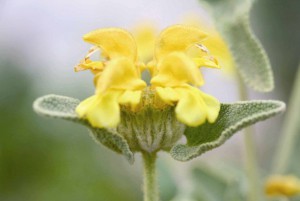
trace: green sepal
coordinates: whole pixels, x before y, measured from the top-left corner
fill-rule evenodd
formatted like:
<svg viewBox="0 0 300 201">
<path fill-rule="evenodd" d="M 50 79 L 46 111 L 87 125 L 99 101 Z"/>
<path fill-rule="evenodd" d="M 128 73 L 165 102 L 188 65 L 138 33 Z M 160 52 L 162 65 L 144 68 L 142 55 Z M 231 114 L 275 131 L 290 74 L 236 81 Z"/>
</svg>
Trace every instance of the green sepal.
<svg viewBox="0 0 300 201">
<path fill-rule="evenodd" d="M 284 111 L 285 107 L 285 103 L 278 101 L 270 101 L 249 101 L 239 102 L 232 104 L 222 104 L 217 120 L 213 123 L 205 123 L 200 126 L 196 127 L 187 127 L 184 134 L 186 136 L 187 142 L 186 144 L 182 144 L 176 145 L 172 148 L 170 152 L 173 158 L 180 161 L 187 161 L 192 159 L 206 152 L 223 144 L 227 140 L 235 133 L 243 128 L 255 123 L 269 118 Z"/>
<path fill-rule="evenodd" d="M 252 2 L 241 0 L 223 1 L 225 0 L 199 0 L 202 2 L 206 3 L 215 21 L 216 27 L 227 44 L 234 58 L 236 67 L 244 81 L 247 85 L 257 91 L 266 92 L 273 90 L 274 86 L 274 79 L 270 63 L 266 53 L 261 44 L 250 28 L 249 15 Z"/>
<path fill-rule="evenodd" d="M 40 115 L 55 118 L 63 119 L 71 121 L 82 124 L 88 127 L 97 142 L 99 142 L 115 152 L 123 154 L 128 161 L 132 164 L 134 161 L 134 156 L 128 145 L 127 141 L 120 135 L 116 133 L 113 129 L 105 129 L 95 128 L 90 125 L 87 121 L 78 117 L 75 110 L 80 101 L 76 99 L 64 96 L 56 95 L 46 95 L 35 100 L 33 104 L 34 111 Z"/>
</svg>

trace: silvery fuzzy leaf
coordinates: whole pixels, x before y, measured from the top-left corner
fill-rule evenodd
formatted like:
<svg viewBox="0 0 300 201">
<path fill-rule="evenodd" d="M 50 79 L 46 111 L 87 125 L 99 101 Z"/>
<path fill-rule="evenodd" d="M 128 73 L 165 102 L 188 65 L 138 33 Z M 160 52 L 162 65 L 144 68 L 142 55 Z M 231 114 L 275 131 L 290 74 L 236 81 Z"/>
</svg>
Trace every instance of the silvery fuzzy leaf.
<svg viewBox="0 0 300 201">
<path fill-rule="evenodd" d="M 132 153 L 126 140 L 120 135 L 113 130 L 96 128 L 92 127 L 87 121 L 78 117 L 75 110 L 80 101 L 76 99 L 64 96 L 56 95 L 48 95 L 41 97 L 36 100 L 33 105 L 35 112 L 43 116 L 68 120 L 71 121 L 83 124 L 83 125 L 87 126 L 93 135 L 95 140 L 116 152 L 123 154 L 130 163 L 133 163 L 134 159 L 133 153 Z"/>
<path fill-rule="evenodd" d="M 220 0 L 199 0 L 208 6 L 206 7 L 210 10 L 215 22 L 216 27 L 227 44 L 232 54 L 235 61 L 235 65 L 243 80 L 247 85 L 257 91 L 266 92 L 273 90 L 274 86 L 273 74 L 269 60 L 266 53 L 261 44 L 251 29 L 249 19 L 249 15 L 252 1 L 238 0 L 232 0 L 228 1 Z"/>
<path fill-rule="evenodd" d="M 176 145 L 172 148 L 170 153 L 174 159 L 181 161 L 187 161 L 192 159 L 202 154 L 223 144 L 227 140 L 234 134 L 238 131 L 246 127 L 255 123 L 269 118 L 284 111 L 285 107 L 285 103 L 278 101 L 249 101 L 239 102 L 232 104 L 222 104 L 219 115 L 216 121 L 212 124 L 206 123 L 197 127 L 187 127 L 185 131 L 185 135 L 187 140 L 187 144 L 182 144 Z"/>
</svg>

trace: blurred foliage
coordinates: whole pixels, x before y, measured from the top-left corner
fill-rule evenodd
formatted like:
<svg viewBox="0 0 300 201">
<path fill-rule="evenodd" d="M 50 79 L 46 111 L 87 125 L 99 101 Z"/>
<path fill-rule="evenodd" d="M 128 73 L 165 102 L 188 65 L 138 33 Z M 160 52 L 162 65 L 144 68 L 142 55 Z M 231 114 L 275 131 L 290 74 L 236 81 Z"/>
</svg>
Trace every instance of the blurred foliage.
<svg viewBox="0 0 300 201">
<path fill-rule="evenodd" d="M 103 200 L 110 201 L 122 200 L 127 201 L 141 200 L 140 183 L 140 179 L 133 175 L 139 175 L 128 171 L 130 167 L 119 155 L 114 155 L 107 150 L 100 148 L 87 134 L 87 130 L 74 124 L 63 122 L 59 122 L 43 119 L 34 114 L 32 110 L 32 102 L 37 95 L 34 94 L 32 78 L 24 73 L 12 63 L 5 62 L 1 62 L 0 73 L 0 127 L 1 131 L 0 140 L 0 200 L 44 201 L 51 200 Z"/>
<path fill-rule="evenodd" d="M 281 94 L 280 98 L 287 101 L 291 91 L 297 68 L 300 61 L 299 55 L 300 49 L 300 11 L 299 13 L 300 4 L 300 0 L 256 0 L 253 5 L 251 16 L 251 23 L 258 37 L 261 41 L 269 56 L 274 74 L 275 74 L 275 86 L 276 92 Z"/>
<path fill-rule="evenodd" d="M 300 145 L 300 114 L 299 116 L 300 107 L 299 103 L 300 99 L 300 65 L 298 71 L 294 85 L 292 94 L 288 105 L 290 106 L 286 115 L 286 116 L 282 131 L 282 135 L 279 141 L 279 148 L 277 153 L 274 157 L 275 162 L 273 167 L 273 171 L 278 174 L 292 175 L 300 178 L 300 163 L 299 159 Z M 293 201 L 300 201 L 300 195 L 291 199 Z"/>
<path fill-rule="evenodd" d="M 194 198 L 198 201 L 216 201 L 227 200 L 242 201 L 246 200 L 244 189 L 245 188 L 244 184 L 245 180 L 239 169 L 220 164 L 216 165 L 217 167 L 210 165 L 200 165 L 192 170 L 192 174 L 194 185 Z"/>
<path fill-rule="evenodd" d="M 167 165 L 167 163 L 163 160 L 158 160 L 158 175 L 159 181 L 160 197 L 162 201 L 169 201 L 173 198 L 174 198 L 177 193 L 177 188 L 176 183 L 174 179 L 174 175 L 172 175 L 171 170 L 170 172 L 171 167 Z M 166 156 L 169 157 L 171 156 Z"/>
<path fill-rule="evenodd" d="M 250 189 L 247 185 L 247 178 L 242 169 L 231 164 L 219 162 L 214 162 L 207 164 L 198 165 L 192 169 L 191 174 L 193 182 L 193 188 L 192 199 L 188 199 L 191 201 L 223 201 L 227 200 L 238 201 L 243 201 L 247 200 L 247 191 Z M 269 201 L 281 201 L 285 200 L 296 201 L 300 201 L 300 195 L 296 195 L 288 198 L 287 197 L 275 196 L 264 196 L 260 200 Z M 290 188 L 291 183 L 287 184 L 287 188 Z M 265 182 L 263 176 L 260 182 Z M 264 188 L 260 190 L 263 192 Z"/>
<path fill-rule="evenodd" d="M 126 201 L 142 200 L 142 191 L 140 173 L 135 171 L 137 167 L 131 165 L 121 156 L 95 143 L 93 139 L 88 135 L 88 130 L 84 127 L 71 123 L 42 118 L 34 113 L 32 109 L 32 102 L 38 96 L 34 90 L 35 79 L 23 71 L 12 63 L 1 61 L 0 66 L 0 155 L 0 200 L 11 201 L 15 201 L 19 200 L 26 201 L 52 201 L 79 200 L 94 201 L 98 200 L 113 201 L 119 200 Z M 162 201 L 169 201 L 176 193 L 176 188 L 175 183 L 166 165 L 163 161 L 159 161 L 159 172 Z"/>
<path fill-rule="evenodd" d="M 274 86 L 273 74 L 269 60 L 263 47 L 258 39 L 257 39 L 250 26 L 249 15 L 251 8 L 251 1 L 235 0 L 228 1 L 218 0 L 199 0 L 210 12 L 210 14 L 214 20 L 214 24 L 224 40 L 226 42 L 234 60 L 235 66 L 244 83 L 253 90 L 261 92 L 269 92 L 273 90 Z"/>
<path fill-rule="evenodd" d="M 300 67 L 299 67 L 297 75 L 289 103 L 289 108 L 283 125 L 282 134 L 279 145 L 278 154 L 274 156 L 275 161 L 273 169 L 276 173 L 292 174 L 296 175 L 300 177 L 300 160 L 294 160 L 299 154 L 300 148 L 299 150 L 300 144 L 300 114 L 299 116 L 300 106 L 299 104 L 300 100 Z"/>
<path fill-rule="evenodd" d="M 279 99 L 287 102 L 287 108 L 289 111 L 290 103 L 290 95 L 293 88 L 294 82 L 300 59 L 299 55 L 300 49 L 300 14 L 299 10 L 300 6 L 300 1 L 296 0 L 258 0 L 253 4 L 253 8 L 251 14 L 251 24 L 266 50 L 270 59 L 275 78 L 275 90 L 271 97 L 275 96 Z M 279 123 L 270 123 L 265 129 L 259 130 L 266 134 L 264 139 L 260 142 L 258 142 L 261 146 L 259 151 L 262 152 L 260 159 L 260 163 L 266 174 L 272 169 L 276 169 L 270 161 L 270 159 L 273 159 L 278 147 L 279 143 L 283 143 L 281 139 L 287 134 L 282 132 L 282 128 L 283 116 L 277 121 Z M 266 141 L 265 139 L 271 139 Z"/>
</svg>

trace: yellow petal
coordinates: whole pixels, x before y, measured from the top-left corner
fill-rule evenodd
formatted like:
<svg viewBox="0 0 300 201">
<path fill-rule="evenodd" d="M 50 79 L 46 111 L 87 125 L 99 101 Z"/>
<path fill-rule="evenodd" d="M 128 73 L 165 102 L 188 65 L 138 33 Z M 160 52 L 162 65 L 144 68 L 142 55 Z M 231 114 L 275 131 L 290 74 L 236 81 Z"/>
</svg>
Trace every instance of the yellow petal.
<svg viewBox="0 0 300 201">
<path fill-rule="evenodd" d="M 86 118 L 93 127 L 97 127 L 102 128 L 102 127 L 109 128 L 113 128 L 117 126 L 120 121 L 120 107 L 117 100 L 121 93 L 120 91 L 108 91 L 106 94 L 102 95 L 96 95 L 91 97 L 79 104 L 79 105 L 76 109 L 76 111 L 79 115 L 81 117 Z"/>
<path fill-rule="evenodd" d="M 221 105 L 219 101 L 215 98 L 214 97 L 204 93 L 201 91 L 197 89 L 196 89 L 198 93 L 199 93 L 203 100 L 207 108 L 207 119 L 209 123 L 214 123 L 216 120 L 219 114 L 220 109 Z"/>
<path fill-rule="evenodd" d="M 188 18 L 184 20 L 184 23 L 190 25 L 196 26 L 207 33 L 209 35 L 208 36 L 201 44 L 207 47 L 207 48 L 212 56 L 213 55 L 218 58 L 218 61 L 223 70 L 230 75 L 232 75 L 235 73 L 234 62 L 232 55 L 228 47 L 228 46 L 221 36 L 215 29 L 216 28 L 210 27 L 209 28 L 208 23 L 201 21 L 198 20 L 201 18 L 194 16 L 188 16 Z"/>
<path fill-rule="evenodd" d="M 158 60 L 165 56 L 171 52 L 175 51 L 179 51 L 183 52 L 185 51 L 191 46 L 197 43 L 200 43 L 207 35 L 199 29 L 195 27 L 191 26 L 183 25 L 176 25 L 165 29 L 160 35 L 157 41 L 155 52 L 155 56 L 157 60 Z"/>
<path fill-rule="evenodd" d="M 96 104 L 97 100 L 98 98 L 99 100 L 99 97 L 95 95 L 93 96 L 92 96 L 86 99 L 79 104 L 76 108 L 76 113 L 77 113 L 79 117 L 83 117 L 86 116 L 87 111 L 91 108 L 95 106 L 93 105 Z"/>
<path fill-rule="evenodd" d="M 97 105 L 92 109 L 91 109 L 87 115 L 87 117 L 90 122 L 93 126 L 98 127 L 113 128 L 117 126 L 120 121 L 120 107 L 117 101 L 117 99 L 120 94 L 119 92 L 113 92 L 109 91 L 107 94 L 103 95 L 103 96 Z"/>
<path fill-rule="evenodd" d="M 219 62 L 221 67 L 223 68 L 226 73 L 233 75 L 235 70 L 233 57 L 227 45 L 219 34 L 214 30 L 210 30 L 210 34 L 209 36 L 202 44 L 206 46 L 209 50 L 211 54 L 218 58 L 218 62 Z"/>
<path fill-rule="evenodd" d="M 288 197 L 298 195 L 300 194 L 300 180 L 296 176 L 290 175 L 272 175 L 267 181 L 265 185 L 265 193 L 270 196 L 286 196 Z"/>
<path fill-rule="evenodd" d="M 196 44 L 191 46 L 187 49 L 186 53 L 188 53 L 186 54 L 193 58 L 198 58 L 198 57 L 200 58 L 206 56 L 210 56 L 209 51 L 207 47 L 201 44 Z"/>
<path fill-rule="evenodd" d="M 151 60 L 152 59 L 154 54 L 154 50 L 156 34 L 156 30 L 154 25 L 150 23 L 144 23 L 142 24 L 137 26 L 134 31 L 134 35 L 136 40 L 138 51 L 139 62 L 140 61 L 147 62 Z"/>
<path fill-rule="evenodd" d="M 188 83 L 193 84 L 199 86 L 203 84 L 204 82 L 201 73 L 194 62 L 188 56 L 183 53 L 178 52 L 174 52 L 174 53 L 169 54 L 159 62 L 157 67 L 158 71 L 157 75 L 152 78 L 151 80 L 151 84 L 155 86 L 172 87 L 177 87 L 182 86 Z"/>
<path fill-rule="evenodd" d="M 88 61 L 83 60 L 74 68 L 75 72 L 86 70 L 88 69 L 93 71 L 95 74 L 95 72 L 99 72 L 103 70 L 104 66 L 103 62 L 99 61 L 95 61 L 87 60 Z"/>
<path fill-rule="evenodd" d="M 199 58 L 195 58 L 193 59 L 197 66 L 200 67 L 204 67 L 217 68 L 219 69 L 220 67 L 217 60 L 215 58 L 211 57 L 205 58 L 206 57 L 203 57 Z"/>
<path fill-rule="evenodd" d="M 97 86 L 98 81 L 100 78 L 102 74 L 102 72 L 98 72 L 100 73 L 94 73 L 95 75 L 93 81 L 94 85 Z"/>
<path fill-rule="evenodd" d="M 202 124 L 206 121 L 207 113 L 207 108 L 205 104 L 198 94 L 194 94 L 193 91 L 189 90 L 185 88 L 186 89 L 176 89 L 180 94 L 180 98 L 175 109 L 176 116 L 178 120 L 187 125 L 193 127 L 198 126 Z"/>
<path fill-rule="evenodd" d="M 114 28 L 108 28 L 104 29 L 98 29 L 89 33 L 85 35 L 84 35 L 83 39 L 87 42 L 88 42 L 101 48 L 107 56 L 111 59 L 122 57 L 126 57 L 132 61 L 136 61 L 137 53 L 137 49 L 136 44 L 131 34 L 128 32 L 122 29 Z"/>
<path fill-rule="evenodd" d="M 189 126 L 198 126 L 204 123 L 207 119 L 209 123 L 213 123 L 217 119 L 220 109 L 220 102 L 215 98 L 209 95 L 202 92 L 198 89 L 194 87 L 188 86 L 185 88 L 176 88 L 175 90 L 180 94 L 180 98 L 175 109 L 176 115 L 178 120 L 185 124 Z"/>
<path fill-rule="evenodd" d="M 148 69 L 152 78 L 153 77 L 158 73 L 157 67 L 157 63 L 153 60 L 149 62 L 148 62 L 146 66 L 146 69 Z"/>
<path fill-rule="evenodd" d="M 100 79 L 98 80 L 96 88 L 97 88 L 97 93 L 102 93 L 108 89 L 127 90 L 141 90 L 146 87 L 146 83 L 142 80 L 141 81 L 140 75 L 136 67 L 132 61 L 126 58 L 118 58 L 108 62 L 106 67 L 102 73 Z"/>
<path fill-rule="evenodd" d="M 134 91 L 126 90 L 118 99 L 119 104 L 124 105 L 130 105 L 132 108 L 133 110 L 140 102 L 142 91 L 138 90 L 139 91 Z"/>
<path fill-rule="evenodd" d="M 156 87 L 156 89 L 155 89 L 158 96 L 166 103 L 172 105 L 179 100 L 179 96 L 180 97 L 177 91 L 172 88 L 168 87 L 165 88 L 161 87 Z"/>
</svg>

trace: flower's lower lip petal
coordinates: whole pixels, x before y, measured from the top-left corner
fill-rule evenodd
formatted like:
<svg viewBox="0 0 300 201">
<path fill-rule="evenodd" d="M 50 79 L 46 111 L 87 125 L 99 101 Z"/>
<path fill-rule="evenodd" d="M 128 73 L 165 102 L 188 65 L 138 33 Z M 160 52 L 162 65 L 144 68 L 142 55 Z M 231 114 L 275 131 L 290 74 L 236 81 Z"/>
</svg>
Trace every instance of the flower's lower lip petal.
<svg viewBox="0 0 300 201">
<path fill-rule="evenodd" d="M 117 101 L 118 97 L 120 96 L 120 92 L 110 92 L 100 98 L 99 99 L 97 103 L 90 108 L 89 109 L 86 115 L 88 119 L 92 126 L 97 127 L 113 128 L 117 126 L 119 124 L 120 120 L 120 107 Z"/>
<path fill-rule="evenodd" d="M 180 93 L 180 99 L 177 104 L 175 111 L 178 119 L 185 124 L 189 126 L 197 126 L 205 122 L 205 121 L 207 117 L 207 108 L 202 99 L 196 94 L 192 94 L 194 93 L 190 90 L 186 89 L 177 89 L 178 93 Z"/>
<path fill-rule="evenodd" d="M 95 95 L 93 96 L 92 96 L 86 99 L 79 104 L 76 108 L 76 113 L 80 116 L 78 117 L 82 117 L 86 116 L 86 114 L 89 109 L 89 108 L 93 107 L 93 106 L 96 102 L 97 96 Z"/>
<path fill-rule="evenodd" d="M 166 103 L 172 105 L 173 103 L 178 101 L 179 99 L 179 94 L 174 89 L 169 87 L 165 88 L 161 87 L 156 87 L 156 91 L 159 97 Z"/>
<path fill-rule="evenodd" d="M 218 117 L 221 105 L 219 101 L 215 98 L 214 97 L 204 93 L 202 91 L 198 90 L 197 90 L 201 95 L 201 96 L 207 107 L 207 118 L 209 123 L 214 123 L 217 118 Z"/>
<path fill-rule="evenodd" d="M 124 105 L 130 105 L 133 110 L 140 102 L 142 91 L 138 90 L 139 91 L 132 91 L 128 90 L 124 92 L 118 99 L 119 104 Z"/>
</svg>

